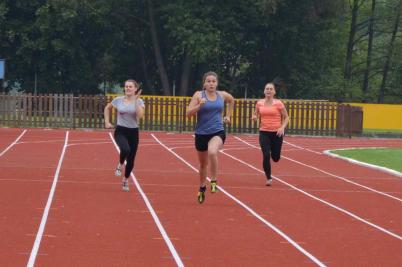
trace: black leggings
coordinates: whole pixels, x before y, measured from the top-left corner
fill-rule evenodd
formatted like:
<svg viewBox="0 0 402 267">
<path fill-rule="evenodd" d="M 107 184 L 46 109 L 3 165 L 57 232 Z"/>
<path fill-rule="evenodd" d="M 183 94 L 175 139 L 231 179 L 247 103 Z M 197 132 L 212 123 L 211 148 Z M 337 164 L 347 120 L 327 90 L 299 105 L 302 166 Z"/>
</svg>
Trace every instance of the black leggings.
<svg viewBox="0 0 402 267">
<path fill-rule="evenodd" d="M 117 126 L 114 133 L 114 137 L 117 144 L 120 149 L 120 156 L 119 161 L 122 165 L 126 160 L 125 175 L 124 173 L 125 178 L 128 178 L 134 166 L 134 162 L 139 142 L 139 133 L 138 128 L 128 128 L 120 126 Z"/>
<path fill-rule="evenodd" d="M 272 132 L 260 131 L 259 137 L 259 141 L 262 153 L 263 153 L 263 166 L 266 177 L 268 180 L 271 179 L 271 168 L 270 159 L 271 157 L 274 162 L 278 162 L 280 159 L 281 149 L 283 140 L 283 136 L 279 137 L 276 132 Z"/>
</svg>

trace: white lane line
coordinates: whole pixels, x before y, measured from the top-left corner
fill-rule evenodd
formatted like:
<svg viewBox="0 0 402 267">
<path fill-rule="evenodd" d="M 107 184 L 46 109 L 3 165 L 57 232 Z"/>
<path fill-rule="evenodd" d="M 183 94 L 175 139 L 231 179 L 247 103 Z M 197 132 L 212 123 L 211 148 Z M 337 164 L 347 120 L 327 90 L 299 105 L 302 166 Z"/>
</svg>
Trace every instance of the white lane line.
<svg viewBox="0 0 402 267">
<path fill-rule="evenodd" d="M 133 172 L 131 172 L 131 177 L 136 187 L 143 199 L 145 203 L 161 234 L 171 253 L 177 265 L 177 266 L 184 267 L 184 265 L 172 242 L 164 228 L 156 213 L 151 204 L 145 193 L 144 193 Z M 115 141 L 111 133 L 109 133 L 110 138 L 112 141 L 117 151 L 120 152 L 119 148 L 115 142 Z"/>
<path fill-rule="evenodd" d="M 341 156 L 337 154 L 330 152 L 333 151 L 341 150 L 358 149 L 367 149 L 365 148 L 346 148 L 348 149 L 342 148 L 344 149 L 337 149 L 325 150 L 324 153 L 325 154 L 329 156 L 347 161 L 347 162 L 361 166 L 362 166 L 391 174 L 398 177 L 402 178 L 402 173 L 395 170 L 380 166 L 363 162 L 353 159 L 346 157 Z"/>
<path fill-rule="evenodd" d="M 283 142 L 287 144 L 293 146 L 302 150 L 304 150 L 317 154 L 321 155 L 323 154 L 332 157 L 344 160 L 357 165 L 362 166 L 373 169 L 385 172 L 389 174 L 397 176 L 402 178 L 402 173 L 388 168 L 367 163 L 341 156 L 331 152 L 332 151 L 342 150 L 357 149 L 372 149 L 387 148 L 385 147 L 353 147 L 334 149 L 328 149 L 323 151 L 323 153 L 312 150 L 299 146 L 296 145 L 286 141 Z"/>
<path fill-rule="evenodd" d="M 274 176 L 271 176 L 282 183 L 303 194 L 320 202 L 329 206 L 358 220 L 373 227 L 382 232 L 387 234 L 400 240 L 402 240 L 402 236 L 401 236 L 366 220 L 353 213 L 339 207 L 329 202 L 324 200 L 298 188 L 298 187 L 294 186 L 279 178 Z M 265 175 L 264 171 L 263 171 L 252 165 L 225 152 L 220 152 L 235 160 L 261 173 Z"/>
<path fill-rule="evenodd" d="M 0 157 L 4 155 L 8 150 L 16 144 L 17 144 L 17 143 L 26 132 L 28 130 L 24 130 L 17 138 L 14 142 L 13 142 L 4 150 L 0 153 Z"/>
<path fill-rule="evenodd" d="M 284 143 L 297 148 L 303 150 L 305 150 L 319 155 L 323 155 L 321 154 L 323 153 L 319 152 L 305 148 L 302 147 L 291 143 L 286 141 L 284 141 Z"/>
<path fill-rule="evenodd" d="M 222 188 L 222 186 L 218 186 L 219 190 L 242 207 L 245 209 L 262 222 L 282 237 L 303 254 L 319 266 L 327 266 L 303 248 L 287 235 L 275 226 L 266 220 L 262 217 L 256 212 L 244 203 L 239 200 L 235 197 Z M 154 134 L 150 135 L 163 147 L 175 156 L 193 170 L 198 173 L 198 169 L 197 169 L 167 146 L 160 141 Z"/>
<path fill-rule="evenodd" d="M 51 189 L 48 198 L 40 224 L 33 247 L 30 254 L 29 260 L 27 264 L 28 267 L 33 267 L 35 263 L 36 257 L 37 256 L 41 241 L 44 231 L 48 216 L 49 212 L 53 199 L 56 187 L 58 180 L 61 167 L 64 157 L 68 142 L 69 132 L 67 131 L 66 133 L 65 140 L 61 155 L 58 164 L 54 177 Z"/>
<path fill-rule="evenodd" d="M 46 143 L 53 143 L 58 144 L 59 142 L 65 140 L 63 139 L 52 139 L 54 140 L 38 141 L 26 141 L 18 142 L 18 144 L 31 144 Z"/>
<path fill-rule="evenodd" d="M 87 143 L 72 143 L 67 146 L 85 145 L 94 145 L 105 144 L 109 144 L 112 142 L 89 142 Z"/>
<path fill-rule="evenodd" d="M 344 177 L 336 175 L 318 168 L 301 162 L 285 156 L 280 156 L 283 158 L 303 166 L 306 167 L 313 169 L 317 171 L 333 177 L 342 180 L 346 182 L 365 189 L 373 192 L 401 202 L 402 202 L 402 199 L 386 193 L 367 186 L 358 183 L 350 180 Z M 258 148 L 258 147 L 241 139 L 242 138 L 234 137 L 236 138 L 240 141 L 249 146 L 254 148 Z"/>
</svg>

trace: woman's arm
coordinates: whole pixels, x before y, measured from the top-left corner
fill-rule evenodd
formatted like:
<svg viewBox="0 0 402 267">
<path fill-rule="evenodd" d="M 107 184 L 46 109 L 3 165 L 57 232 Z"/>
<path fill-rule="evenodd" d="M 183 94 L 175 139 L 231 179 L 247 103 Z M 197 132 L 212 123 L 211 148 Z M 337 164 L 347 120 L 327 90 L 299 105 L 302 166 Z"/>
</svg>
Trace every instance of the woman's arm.
<svg viewBox="0 0 402 267">
<path fill-rule="evenodd" d="M 253 113 L 251 118 L 253 121 L 257 121 L 257 118 L 258 120 L 260 116 L 259 111 L 257 105 L 256 103 L 254 114 Z"/>
<path fill-rule="evenodd" d="M 198 92 L 195 92 L 191 100 L 187 109 L 186 114 L 189 117 L 191 117 L 195 115 L 201 108 L 206 102 L 206 99 L 200 97 L 200 92 L 196 91 Z"/>
<path fill-rule="evenodd" d="M 105 128 L 109 129 L 112 128 L 113 128 L 113 126 L 110 122 L 110 113 L 113 107 L 114 106 L 110 103 L 109 103 L 105 106 L 104 113 L 104 120 Z"/>
<path fill-rule="evenodd" d="M 226 115 L 224 118 L 224 122 L 226 123 L 230 123 L 234 108 L 234 98 L 232 95 L 225 91 L 220 91 L 221 95 L 226 103 L 228 103 L 228 105 Z"/>
<path fill-rule="evenodd" d="M 277 135 L 279 136 L 283 136 L 285 131 L 286 126 L 288 125 L 289 119 L 289 117 L 286 109 L 284 106 L 284 108 L 280 110 L 282 120 L 282 124 L 280 128 L 277 131 Z"/>
<path fill-rule="evenodd" d="M 230 94 L 228 92 L 222 91 L 222 94 L 224 99 L 227 104 L 228 102 L 228 107 L 226 111 L 226 115 L 225 118 L 223 118 L 226 123 L 230 123 L 233 115 L 234 105 L 234 97 Z"/>
<path fill-rule="evenodd" d="M 137 101 L 136 108 L 137 120 L 139 120 L 143 118 L 145 113 L 145 106 L 144 108 L 143 103 L 141 99 L 138 99 Z M 140 105 L 141 104 L 143 105 Z"/>
<path fill-rule="evenodd" d="M 142 93 L 142 89 L 138 89 L 138 90 L 134 97 L 135 99 L 136 113 L 137 121 L 138 121 L 144 117 L 145 111 L 144 103 L 142 99 L 140 97 Z"/>
</svg>

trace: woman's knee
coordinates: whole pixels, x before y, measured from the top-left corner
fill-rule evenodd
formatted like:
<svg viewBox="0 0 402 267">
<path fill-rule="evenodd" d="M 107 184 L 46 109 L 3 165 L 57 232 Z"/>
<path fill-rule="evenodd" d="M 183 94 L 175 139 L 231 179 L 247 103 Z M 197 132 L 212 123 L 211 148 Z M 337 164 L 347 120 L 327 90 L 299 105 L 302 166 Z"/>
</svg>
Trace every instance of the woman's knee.
<svg viewBox="0 0 402 267">
<path fill-rule="evenodd" d="M 130 149 L 127 147 L 122 147 L 124 148 L 120 148 L 122 154 L 127 156 L 128 155 L 130 154 Z"/>
<path fill-rule="evenodd" d="M 280 155 L 272 155 L 272 159 L 274 162 L 278 162 L 280 159 Z"/>
<path fill-rule="evenodd" d="M 208 157 L 206 152 L 198 152 L 199 163 L 200 169 L 204 169 L 207 168 L 208 164 Z"/>
<path fill-rule="evenodd" d="M 216 149 L 208 149 L 208 156 L 209 158 L 213 157 L 217 157 L 218 153 L 218 150 Z"/>
</svg>

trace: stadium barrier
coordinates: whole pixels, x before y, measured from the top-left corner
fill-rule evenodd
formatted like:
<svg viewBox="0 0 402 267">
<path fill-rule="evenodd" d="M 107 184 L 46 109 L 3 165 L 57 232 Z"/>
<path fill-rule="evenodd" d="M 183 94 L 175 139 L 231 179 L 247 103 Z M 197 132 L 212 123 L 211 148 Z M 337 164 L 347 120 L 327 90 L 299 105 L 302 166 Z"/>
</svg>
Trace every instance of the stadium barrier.
<svg viewBox="0 0 402 267">
<path fill-rule="evenodd" d="M 68 94 L 20 94 L 16 95 L 0 94 L 0 126 L 18 127 L 79 128 L 88 128 L 99 129 L 104 127 L 103 114 L 105 105 L 112 100 L 113 96 L 95 95 L 83 95 L 75 96 Z M 282 100 L 287 108 L 290 119 L 287 129 L 287 134 L 303 135 L 334 136 L 347 136 L 358 135 L 362 133 L 363 112 L 361 108 L 349 105 L 324 101 Z M 141 130 L 158 131 L 193 132 L 196 122 L 196 116 L 189 118 L 185 114 L 190 101 L 191 97 L 142 96 L 145 104 L 145 117 L 140 122 Z M 251 116 L 254 111 L 257 99 L 236 99 L 231 125 L 225 126 L 228 133 L 248 133 L 253 134 L 258 133 L 258 123 L 251 120 Z M 116 121 L 116 114 L 112 113 L 112 122 Z"/>
</svg>

